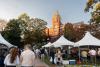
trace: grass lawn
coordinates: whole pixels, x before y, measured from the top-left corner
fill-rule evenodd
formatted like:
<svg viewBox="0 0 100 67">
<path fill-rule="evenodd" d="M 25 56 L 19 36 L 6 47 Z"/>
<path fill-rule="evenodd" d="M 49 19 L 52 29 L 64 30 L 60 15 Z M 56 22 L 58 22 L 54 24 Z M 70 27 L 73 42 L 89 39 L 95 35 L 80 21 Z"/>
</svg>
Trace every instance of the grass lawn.
<svg viewBox="0 0 100 67">
<path fill-rule="evenodd" d="M 52 67 L 100 67 L 100 65 L 94 65 L 96 66 L 92 65 L 64 65 L 60 66 L 49 66 Z"/>
<path fill-rule="evenodd" d="M 92 65 L 67 65 L 64 67 L 100 67 L 100 65 L 94 65 L 96 66 Z"/>
<path fill-rule="evenodd" d="M 83 64 L 77 65 L 79 64 L 73 65 L 65 65 L 59 66 L 55 65 L 50 62 L 48 57 L 46 56 L 44 60 L 44 61 L 48 66 L 53 67 L 100 67 L 100 64 L 94 65 L 89 64 L 85 64 L 81 65 Z"/>
</svg>

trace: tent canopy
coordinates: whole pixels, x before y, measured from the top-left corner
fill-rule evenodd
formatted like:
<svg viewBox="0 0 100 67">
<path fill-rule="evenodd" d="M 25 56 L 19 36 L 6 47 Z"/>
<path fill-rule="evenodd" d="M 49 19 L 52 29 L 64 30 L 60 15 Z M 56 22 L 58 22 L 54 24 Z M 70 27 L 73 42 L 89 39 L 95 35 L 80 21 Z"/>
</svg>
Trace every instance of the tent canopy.
<svg viewBox="0 0 100 67">
<path fill-rule="evenodd" d="M 50 47 L 51 46 L 51 42 L 49 42 L 49 43 L 41 47 Z"/>
<path fill-rule="evenodd" d="M 62 36 L 55 42 L 51 44 L 55 47 L 68 46 L 73 46 L 74 44 L 75 43 L 68 40 L 63 36 Z"/>
<path fill-rule="evenodd" d="M 10 48 L 10 47 L 14 46 L 13 45 L 6 41 L 0 33 L 0 42 L 1 44 L 5 44 L 6 46 Z"/>
<path fill-rule="evenodd" d="M 75 43 L 75 46 L 88 46 L 86 45 L 90 46 L 88 45 L 95 46 L 93 45 L 97 46 L 100 46 L 100 40 L 91 35 L 90 32 L 87 32 L 83 38 L 79 41 Z"/>
</svg>

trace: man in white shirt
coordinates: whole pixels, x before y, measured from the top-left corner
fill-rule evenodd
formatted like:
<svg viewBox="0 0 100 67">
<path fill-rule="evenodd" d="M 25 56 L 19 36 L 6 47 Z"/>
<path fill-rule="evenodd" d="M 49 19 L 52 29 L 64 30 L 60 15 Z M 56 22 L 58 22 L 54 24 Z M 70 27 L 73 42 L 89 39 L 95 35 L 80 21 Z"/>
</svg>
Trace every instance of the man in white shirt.
<svg viewBox="0 0 100 67">
<path fill-rule="evenodd" d="M 92 49 L 89 51 L 90 59 L 91 57 L 91 62 L 95 64 L 96 62 L 96 50 Z"/>
<path fill-rule="evenodd" d="M 24 67 L 33 67 L 34 66 L 35 54 L 31 49 L 31 45 L 30 44 L 26 44 L 28 45 L 25 45 L 24 50 L 21 54 L 20 58 L 21 66 Z"/>
</svg>

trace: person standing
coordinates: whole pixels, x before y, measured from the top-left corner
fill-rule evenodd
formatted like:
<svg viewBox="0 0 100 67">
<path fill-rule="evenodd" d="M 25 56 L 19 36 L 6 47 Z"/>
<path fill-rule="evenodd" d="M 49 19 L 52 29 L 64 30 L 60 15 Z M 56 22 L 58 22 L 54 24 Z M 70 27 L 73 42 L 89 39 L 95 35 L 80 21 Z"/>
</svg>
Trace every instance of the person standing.
<svg viewBox="0 0 100 67">
<path fill-rule="evenodd" d="M 51 49 L 50 52 L 50 57 L 52 58 L 49 58 L 53 60 L 51 60 L 52 64 L 55 64 L 54 60 L 55 58 L 55 54 L 54 49 Z"/>
<path fill-rule="evenodd" d="M 45 53 L 45 48 L 42 48 L 40 49 L 41 53 L 41 60 L 44 61 Z"/>
<path fill-rule="evenodd" d="M 24 46 L 24 50 L 21 54 L 20 59 L 21 67 L 33 67 L 34 65 L 35 57 L 35 53 L 31 50 L 31 46 L 32 45 L 28 44 Z"/>
<path fill-rule="evenodd" d="M 0 67 L 4 67 L 4 57 L 5 59 L 3 52 L 1 48 L 0 51 Z"/>
<path fill-rule="evenodd" d="M 18 49 L 14 47 L 15 48 L 11 48 L 10 51 L 10 52 L 6 57 L 4 61 L 4 63 L 6 66 L 7 67 L 16 67 L 19 63 L 19 56 Z"/>
<path fill-rule="evenodd" d="M 81 52 L 82 60 L 84 63 L 87 63 L 87 55 L 88 55 L 87 51 L 84 50 Z"/>
<path fill-rule="evenodd" d="M 98 56 L 98 60 L 100 60 L 100 48 L 98 48 L 98 53 L 97 51 Z"/>
<path fill-rule="evenodd" d="M 91 58 L 91 62 L 95 64 L 96 62 L 96 51 L 93 49 L 92 48 L 89 52 L 90 58 Z"/>
<path fill-rule="evenodd" d="M 40 50 L 38 49 L 35 50 L 36 58 L 40 58 Z"/>
<path fill-rule="evenodd" d="M 57 59 L 56 60 L 58 65 L 61 65 L 62 63 L 62 54 L 60 49 L 59 48 L 56 54 Z"/>
</svg>

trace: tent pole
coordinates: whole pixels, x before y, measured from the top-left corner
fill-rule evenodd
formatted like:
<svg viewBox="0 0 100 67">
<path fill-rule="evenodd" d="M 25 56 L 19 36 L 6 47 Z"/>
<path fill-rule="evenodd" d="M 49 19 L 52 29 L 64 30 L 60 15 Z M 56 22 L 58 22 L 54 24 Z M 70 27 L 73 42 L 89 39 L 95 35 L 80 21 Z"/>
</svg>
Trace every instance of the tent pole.
<svg viewBox="0 0 100 67">
<path fill-rule="evenodd" d="M 79 65 L 81 63 L 80 58 L 80 46 L 78 47 L 79 51 L 78 56 L 79 54 Z M 78 45 L 79 45 L 79 44 L 78 43 Z"/>
</svg>

